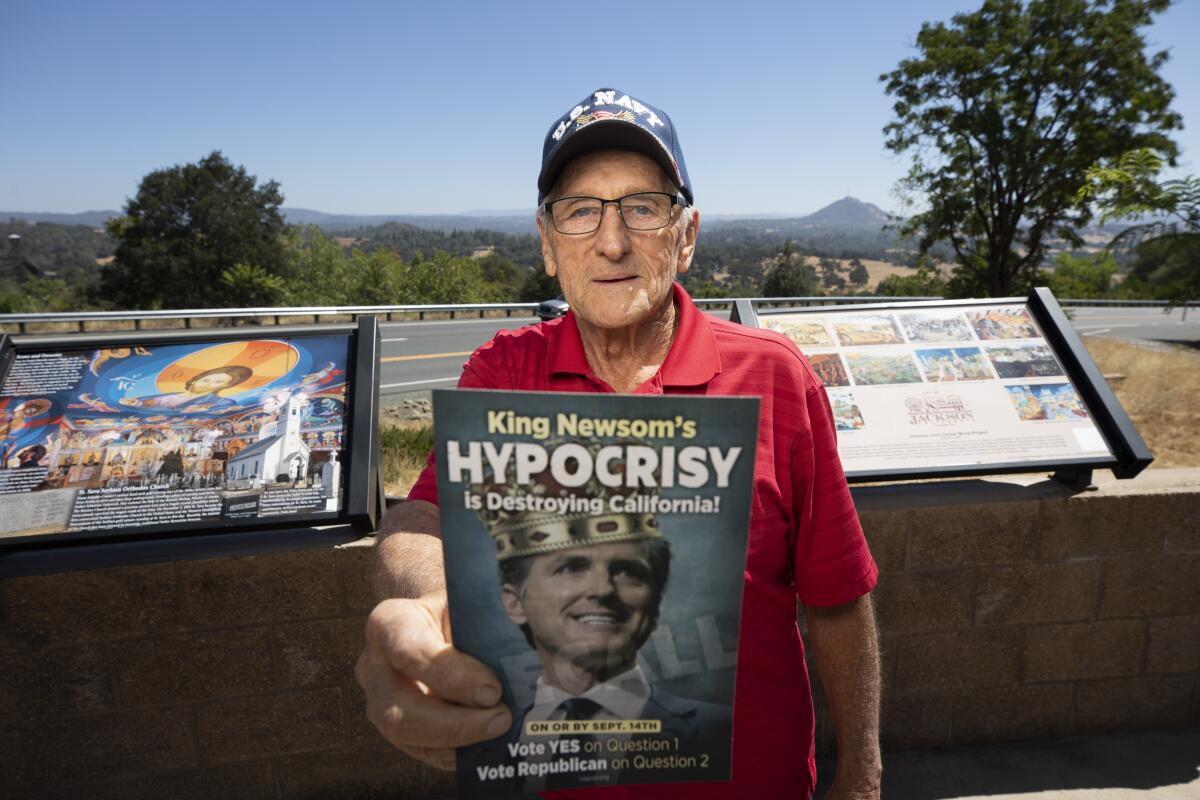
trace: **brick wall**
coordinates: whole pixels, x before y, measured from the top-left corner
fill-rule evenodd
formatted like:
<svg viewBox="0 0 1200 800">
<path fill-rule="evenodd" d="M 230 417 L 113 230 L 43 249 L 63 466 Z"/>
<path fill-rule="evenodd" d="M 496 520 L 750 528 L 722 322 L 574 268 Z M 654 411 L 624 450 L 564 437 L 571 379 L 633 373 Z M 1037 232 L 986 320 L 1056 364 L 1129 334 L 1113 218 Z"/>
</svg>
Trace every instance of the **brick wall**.
<svg viewBox="0 0 1200 800">
<path fill-rule="evenodd" d="M 0 584 L 0 797 L 179 798 L 439 798 L 453 795 L 452 780 L 391 750 L 368 725 L 352 672 L 371 599 L 368 584 L 370 540 L 335 548 L 124 567 L 10 579 Z M 1045 737 L 1121 729 L 1196 725 L 1200 720 L 1200 471 L 1163 471 L 1073 497 L 1051 485 L 979 481 L 855 489 L 856 499 L 882 575 L 876 597 L 882 636 L 885 681 L 884 740 L 892 748 Z M 822 712 L 818 736 L 825 747 L 832 735 Z"/>
<path fill-rule="evenodd" d="M 856 502 L 882 574 L 875 595 L 880 626 L 885 690 L 882 736 L 891 748 L 948 745 L 1200 724 L 1200 470 L 1163 470 L 1124 484 L 1109 480 L 1098 491 L 1069 496 L 1050 483 L 1022 486 L 982 481 L 940 485 L 866 487 L 856 490 Z M 828 745 L 829 727 L 823 719 L 822 736 Z"/>
</svg>

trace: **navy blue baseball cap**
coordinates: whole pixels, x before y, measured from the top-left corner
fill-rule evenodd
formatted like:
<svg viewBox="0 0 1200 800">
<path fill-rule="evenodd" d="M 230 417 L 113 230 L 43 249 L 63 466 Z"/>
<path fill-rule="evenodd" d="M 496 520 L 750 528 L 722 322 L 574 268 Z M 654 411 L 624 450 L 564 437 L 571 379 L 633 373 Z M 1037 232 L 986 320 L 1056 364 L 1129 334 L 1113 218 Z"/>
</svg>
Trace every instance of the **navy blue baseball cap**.
<svg viewBox="0 0 1200 800">
<path fill-rule="evenodd" d="M 640 152 L 654 159 L 678 186 L 690 205 L 694 203 L 694 196 L 675 128 L 666 113 L 615 89 L 602 87 L 586 97 L 553 123 L 545 138 L 541 169 L 538 179 L 538 205 L 544 202 L 560 172 L 570 160 L 585 152 L 601 149 L 627 149 Z"/>
</svg>

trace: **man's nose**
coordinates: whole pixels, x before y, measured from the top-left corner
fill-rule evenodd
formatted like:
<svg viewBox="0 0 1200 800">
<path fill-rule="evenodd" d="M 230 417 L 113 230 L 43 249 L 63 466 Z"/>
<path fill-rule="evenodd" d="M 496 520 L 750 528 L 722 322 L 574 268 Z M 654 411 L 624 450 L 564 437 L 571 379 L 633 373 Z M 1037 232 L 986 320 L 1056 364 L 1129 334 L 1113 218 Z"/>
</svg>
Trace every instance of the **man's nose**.
<svg viewBox="0 0 1200 800">
<path fill-rule="evenodd" d="M 586 587 L 589 596 L 597 597 L 610 595 L 615 592 L 615 583 L 609 570 L 604 565 L 596 565 L 588 570 Z"/>
<path fill-rule="evenodd" d="M 600 252 L 611 260 L 618 261 L 630 250 L 629 232 L 622 218 L 619 205 L 613 201 L 603 206 L 600 226 L 597 235 L 597 246 Z"/>
</svg>

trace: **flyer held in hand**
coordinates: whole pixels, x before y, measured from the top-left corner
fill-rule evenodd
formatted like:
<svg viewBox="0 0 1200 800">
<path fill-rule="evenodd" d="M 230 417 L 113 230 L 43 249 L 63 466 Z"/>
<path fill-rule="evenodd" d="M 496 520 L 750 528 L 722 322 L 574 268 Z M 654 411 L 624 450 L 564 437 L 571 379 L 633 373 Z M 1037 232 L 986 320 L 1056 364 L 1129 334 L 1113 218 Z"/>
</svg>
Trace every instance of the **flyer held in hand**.
<svg viewBox="0 0 1200 800">
<path fill-rule="evenodd" d="M 502 737 L 457 752 L 459 798 L 507 797 L 557 788 L 729 780 L 735 672 L 758 417 L 758 399 L 438 390 L 434 395 L 439 501 L 454 646 L 484 662 L 499 677 L 515 723 Z"/>
</svg>

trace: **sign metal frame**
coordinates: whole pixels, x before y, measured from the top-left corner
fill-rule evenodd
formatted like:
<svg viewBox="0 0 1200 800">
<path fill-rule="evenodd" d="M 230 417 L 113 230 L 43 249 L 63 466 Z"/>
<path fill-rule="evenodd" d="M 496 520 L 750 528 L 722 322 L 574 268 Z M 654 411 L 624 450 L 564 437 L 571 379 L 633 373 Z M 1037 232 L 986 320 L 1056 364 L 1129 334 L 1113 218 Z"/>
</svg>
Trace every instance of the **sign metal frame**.
<svg viewBox="0 0 1200 800">
<path fill-rule="evenodd" d="M 343 426 L 340 510 L 283 515 L 276 519 L 261 518 L 165 524 L 25 535 L 0 539 L 0 575 L 43 572 L 46 558 L 58 564 L 73 549 L 91 554 L 89 559 L 112 563 L 143 560 L 137 553 L 154 552 L 156 560 L 170 558 L 172 553 L 203 553 L 206 538 L 221 550 L 230 548 L 231 535 L 237 534 L 254 543 L 252 550 L 277 548 L 272 535 L 302 547 L 304 536 L 355 538 L 375 531 L 385 509 L 381 468 L 379 424 L 379 329 L 375 317 L 363 317 L 355 324 L 247 327 L 201 330 L 141 331 L 122 333 L 20 336 L 0 335 L 0 384 L 6 377 L 17 354 L 91 349 L 232 342 L 259 339 L 298 339 L 345 334 L 349 345 L 346 367 L 347 394 Z M 120 551 L 128 551 L 130 558 L 123 558 Z"/>
<path fill-rule="evenodd" d="M 735 301 L 730 320 L 750 327 L 763 328 L 762 319 L 778 315 L 840 314 L 861 311 L 883 312 L 907 310 L 934 310 L 1023 303 L 1041 328 L 1046 342 L 1064 369 L 1066 376 L 1087 406 L 1097 428 L 1113 455 L 1032 461 L 1004 461 L 939 468 L 887 468 L 846 471 L 847 480 L 852 483 L 931 479 L 1031 472 L 1052 472 L 1054 477 L 1074 489 L 1081 490 L 1090 484 L 1093 469 L 1111 469 L 1117 479 L 1132 479 L 1153 461 L 1153 456 L 1072 326 L 1068 317 L 1048 288 L 1038 286 L 1025 298 L 977 298 L 960 300 L 912 301 L 760 310 L 749 300 Z"/>
</svg>

